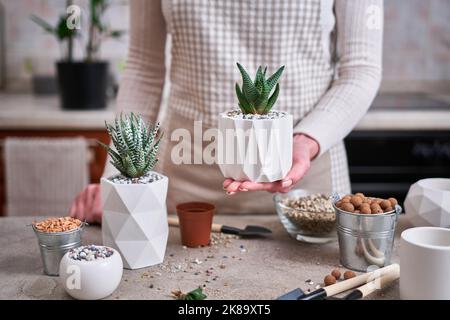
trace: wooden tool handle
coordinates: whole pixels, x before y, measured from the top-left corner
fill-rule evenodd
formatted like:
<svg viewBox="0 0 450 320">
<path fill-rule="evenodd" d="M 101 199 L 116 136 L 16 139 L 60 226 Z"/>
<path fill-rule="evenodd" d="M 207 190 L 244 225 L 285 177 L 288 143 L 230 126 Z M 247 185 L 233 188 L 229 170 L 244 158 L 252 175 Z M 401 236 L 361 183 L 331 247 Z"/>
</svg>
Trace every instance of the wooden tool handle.
<svg viewBox="0 0 450 320">
<path fill-rule="evenodd" d="M 400 268 L 398 264 L 394 264 L 378 269 L 372 272 L 369 272 L 329 286 L 323 288 L 326 292 L 328 297 L 332 296 L 357 287 L 367 283 L 382 276 L 386 274 L 390 274 L 393 272 L 399 272 L 399 268 Z"/>
<path fill-rule="evenodd" d="M 177 218 L 173 217 L 168 217 L 168 222 L 169 226 L 175 227 L 179 227 L 179 221 Z M 212 227 L 212 232 L 219 233 L 221 232 L 222 226 L 221 224 L 214 224 L 213 222 Z"/>
<path fill-rule="evenodd" d="M 393 268 L 389 270 L 379 278 L 373 280 L 358 288 L 357 290 L 361 292 L 362 293 L 362 297 L 365 297 L 369 295 L 377 290 L 382 289 L 400 277 L 400 268 Z"/>
<path fill-rule="evenodd" d="M 214 224 L 213 222 L 212 227 L 212 232 L 218 233 L 222 232 L 222 225 L 220 224 Z"/>
<path fill-rule="evenodd" d="M 168 222 L 169 226 L 178 227 L 179 227 L 179 220 L 176 218 L 172 217 L 168 217 Z"/>
</svg>

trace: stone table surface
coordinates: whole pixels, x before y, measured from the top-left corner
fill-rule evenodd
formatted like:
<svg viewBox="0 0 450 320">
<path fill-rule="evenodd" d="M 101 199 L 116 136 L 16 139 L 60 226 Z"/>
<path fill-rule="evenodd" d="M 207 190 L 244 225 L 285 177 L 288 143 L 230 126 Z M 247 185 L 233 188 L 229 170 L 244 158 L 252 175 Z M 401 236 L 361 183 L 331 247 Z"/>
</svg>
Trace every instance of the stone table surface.
<svg viewBox="0 0 450 320">
<path fill-rule="evenodd" d="M 297 287 L 313 290 L 323 281 L 324 276 L 334 268 L 339 266 L 339 253 L 337 241 L 322 245 L 301 243 L 293 239 L 286 233 L 277 216 L 223 216 L 217 215 L 215 222 L 241 227 L 250 224 L 257 224 L 272 228 L 273 236 L 265 239 L 248 239 L 228 238 L 221 234 L 217 240 L 218 244 L 201 248 L 186 248 L 181 245 L 179 229 L 171 227 L 164 264 L 136 270 L 124 270 L 123 278 L 118 288 L 108 299 L 172 299 L 170 291 L 178 289 L 186 292 L 203 285 L 209 299 L 272 299 Z M 0 221 L 0 299 L 70 299 L 58 281 L 58 277 L 50 277 L 43 274 L 42 264 L 36 238 L 29 224 L 37 218 L 33 217 L 2 217 Z M 88 226 L 83 236 L 83 244 L 101 244 L 101 229 L 97 226 Z M 368 299 L 398 299 L 398 281 L 389 287 L 371 295 Z M 397 229 L 392 262 L 398 262 L 398 245 L 400 232 L 410 226 L 404 216 L 400 216 Z M 314 284 L 307 284 L 305 280 L 311 280 Z"/>
</svg>

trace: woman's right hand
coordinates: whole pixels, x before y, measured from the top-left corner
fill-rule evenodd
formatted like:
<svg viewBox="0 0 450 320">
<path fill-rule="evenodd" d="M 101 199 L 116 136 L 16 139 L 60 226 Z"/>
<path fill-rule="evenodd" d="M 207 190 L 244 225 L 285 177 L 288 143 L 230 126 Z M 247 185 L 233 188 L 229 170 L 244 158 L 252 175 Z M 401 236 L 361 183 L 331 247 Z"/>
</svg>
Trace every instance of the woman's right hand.
<svg viewBox="0 0 450 320">
<path fill-rule="evenodd" d="M 92 223 L 101 223 L 102 209 L 101 199 L 100 184 L 90 184 L 75 198 L 70 209 L 70 216 L 74 218 Z"/>
</svg>

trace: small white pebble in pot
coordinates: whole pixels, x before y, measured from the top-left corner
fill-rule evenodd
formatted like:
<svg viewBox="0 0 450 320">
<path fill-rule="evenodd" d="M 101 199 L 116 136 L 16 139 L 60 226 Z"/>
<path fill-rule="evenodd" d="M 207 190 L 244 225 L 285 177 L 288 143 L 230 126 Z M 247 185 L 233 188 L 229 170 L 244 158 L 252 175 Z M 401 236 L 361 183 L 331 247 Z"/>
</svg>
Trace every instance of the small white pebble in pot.
<svg viewBox="0 0 450 320">
<path fill-rule="evenodd" d="M 135 179 L 132 179 L 119 174 L 110 178 L 110 181 L 117 184 L 146 184 L 154 182 L 162 179 L 162 176 L 156 173 L 149 173 L 145 175 Z"/>
<path fill-rule="evenodd" d="M 113 255 L 115 253 L 110 247 L 91 245 L 81 246 L 70 250 L 68 255 L 70 259 L 81 261 L 93 261 L 99 259 L 105 259 Z"/>
<path fill-rule="evenodd" d="M 234 110 L 226 113 L 227 116 L 231 118 L 238 119 L 255 120 L 259 120 L 276 119 L 285 117 L 288 113 L 280 111 L 275 111 L 273 110 L 266 114 L 244 114 L 239 110 Z"/>
</svg>

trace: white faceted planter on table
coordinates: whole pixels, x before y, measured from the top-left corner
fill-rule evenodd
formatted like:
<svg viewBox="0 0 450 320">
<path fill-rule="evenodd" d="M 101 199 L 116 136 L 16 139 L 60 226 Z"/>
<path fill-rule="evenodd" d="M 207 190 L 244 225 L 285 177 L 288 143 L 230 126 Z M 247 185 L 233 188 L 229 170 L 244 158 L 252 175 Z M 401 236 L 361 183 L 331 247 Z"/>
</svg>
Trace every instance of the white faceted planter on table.
<svg viewBox="0 0 450 320">
<path fill-rule="evenodd" d="M 103 244 L 119 251 L 122 257 L 125 268 L 134 269 L 155 265 L 163 262 L 168 238 L 168 229 L 166 200 L 168 185 L 168 178 L 160 174 L 162 178 L 147 184 L 120 184 L 104 178 L 101 179 L 101 190 L 103 207 L 102 228 Z"/>
<path fill-rule="evenodd" d="M 222 173 L 227 178 L 231 178 L 238 181 L 271 182 L 279 180 L 284 178 L 291 168 L 292 164 L 293 130 L 293 119 L 291 115 L 287 114 L 275 119 L 249 119 L 235 118 L 228 115 L 228 111 L 219 115 L 219 122 L 218 127 L 219 131 L 218 142 L 218 163 Z"/>
<path fill-rule="evenodd" d="M 409 190 L 404 204 L 406 215 L 414 226 L 428 226 L 429 225 L 448 228 L 450 227 L 450 179 L 438 178 L 432 178 L 420 180 L 412 185 Z"/>
</svg>

